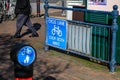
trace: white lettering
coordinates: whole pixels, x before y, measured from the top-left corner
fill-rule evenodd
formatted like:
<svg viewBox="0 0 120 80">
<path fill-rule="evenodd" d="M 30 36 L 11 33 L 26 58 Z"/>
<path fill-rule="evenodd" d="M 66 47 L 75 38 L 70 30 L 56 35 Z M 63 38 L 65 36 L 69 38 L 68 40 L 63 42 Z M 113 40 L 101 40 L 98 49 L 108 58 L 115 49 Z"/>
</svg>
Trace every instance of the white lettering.
<svg viewBox="0 0 120 80">
<path fill-rule="evenodd" d="M 56 24 L 56 20 L 52 19 L 48 19 L 48 23 L 55 24 Z"/>
<path fill-rule="evenodd" d="M 60 46 L 60 43 L 58 42 L 53 41 L 53 45 L 58 46 Z"/>
<path fill-rule="evenodd" d="M 57 41 L 62 42 L 64 42 L 64 39 L 57 37 Z"/>
<path fill-rule="evenodd" d="M 56 40 L 56 37 L 52 36 L 49 36 L 49 39 Z"/>
<path fill-rule="evenodd" d="M 64 23 L 66 22 L 60 21 L 56 23 L 59 25 L 64 26 L 66 24 Z"/>
</svg>

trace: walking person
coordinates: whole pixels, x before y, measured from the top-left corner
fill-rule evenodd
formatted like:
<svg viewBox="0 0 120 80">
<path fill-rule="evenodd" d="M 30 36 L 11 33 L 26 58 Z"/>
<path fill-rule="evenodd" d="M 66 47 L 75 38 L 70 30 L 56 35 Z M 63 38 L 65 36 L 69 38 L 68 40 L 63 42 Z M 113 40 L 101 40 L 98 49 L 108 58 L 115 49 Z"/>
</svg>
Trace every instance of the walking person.
<svg viewBox="0 0 120 80">
<path fill-rule="evenodd" d="M 34 30 L 33 24 L 32 24 L 30 19 L 31 9 L 30 1 L 28 0 L 17 0 L 15 8 L 15 13 L 17 17 L 16 24 L 16 31 L 14 35 L 14 38 L 19 38 L 22 36 L 20 34 L 23 26 L 26 25 L 32 33 L 31 37 L 38 37 L 39 36 L 35 29 Z"/>
</svg>

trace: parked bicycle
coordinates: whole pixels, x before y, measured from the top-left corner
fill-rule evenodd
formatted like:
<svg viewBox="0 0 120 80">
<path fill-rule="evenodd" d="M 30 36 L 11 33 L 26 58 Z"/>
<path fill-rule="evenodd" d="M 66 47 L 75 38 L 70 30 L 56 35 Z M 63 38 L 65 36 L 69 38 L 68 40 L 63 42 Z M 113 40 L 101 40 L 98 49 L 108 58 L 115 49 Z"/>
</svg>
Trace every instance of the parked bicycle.
<svg viewBox="0 0 120 80">
<path fill-rule="evenodd" d="M 15 9 L 15 5 L 13 4 L 13 0 L 0 0 L 0 23 L 3 21 L 8 20 L 6 19 L 13 20 L 15 18 L 14 9 Z"/>
<path fill-rule="evenodd" d="M 3 4 L 1 0 L 0 2 L 0 24 L 2 22 L 3 12 Z"/>
</svg>

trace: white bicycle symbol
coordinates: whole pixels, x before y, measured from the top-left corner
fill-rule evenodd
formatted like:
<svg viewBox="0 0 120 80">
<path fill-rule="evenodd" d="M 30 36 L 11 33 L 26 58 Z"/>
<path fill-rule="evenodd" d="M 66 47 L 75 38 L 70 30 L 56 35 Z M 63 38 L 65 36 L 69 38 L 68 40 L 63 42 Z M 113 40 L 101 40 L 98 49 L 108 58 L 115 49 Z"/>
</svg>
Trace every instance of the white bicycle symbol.
<svg viewBox="0 0 120 80">
<path fill-rule="evenodd" d="M 62 36 L 62 32 L 59 28 L 59 25 L 57 28 L 54 24 L 54 28 L 52 30 L 52 34 L 54 35 L 57 34 L 60 38 Z"/>
<path fill-rule="evenodd" d="M 30 57 L 29 57 L 32 52 L 30 52 L 32 51 L 27 48 L 25 48 L 22 54 L 22 55 L 26 55 L 25 60 L 24 58 L 24 62 L 26 65 L 29 61 Z"/>
</svg>

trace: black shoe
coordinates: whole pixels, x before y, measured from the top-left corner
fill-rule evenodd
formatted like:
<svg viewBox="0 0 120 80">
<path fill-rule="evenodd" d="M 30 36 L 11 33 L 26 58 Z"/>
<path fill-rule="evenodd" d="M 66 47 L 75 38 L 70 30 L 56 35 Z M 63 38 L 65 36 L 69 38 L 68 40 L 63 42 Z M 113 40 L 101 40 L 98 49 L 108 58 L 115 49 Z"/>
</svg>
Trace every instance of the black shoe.
<svg viewBox="0 0 120 80">
<path fill-rule="evenodd" d="M 18 34 L 16 34 L 12 37 L 16 38 L 20 38 L 22 37 Z"/>
<path fill-rule="evenodd" d="M 28 37 L 39 37 L 39 34 L 37 33 L 36 34 L 32 34 L 31 36 Z"/>
</svg>

